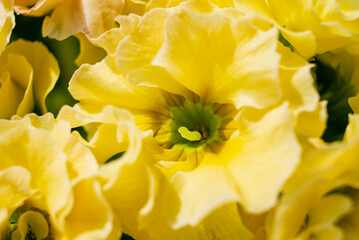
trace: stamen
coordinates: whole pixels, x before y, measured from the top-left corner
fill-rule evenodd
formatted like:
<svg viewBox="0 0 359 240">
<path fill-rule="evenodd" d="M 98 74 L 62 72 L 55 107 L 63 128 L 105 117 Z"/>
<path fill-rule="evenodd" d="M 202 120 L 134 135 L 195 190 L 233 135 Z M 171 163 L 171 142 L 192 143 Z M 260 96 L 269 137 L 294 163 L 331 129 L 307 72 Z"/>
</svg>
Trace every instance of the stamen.
<svg viewBox="0 0 359 240">
<path fill-rule="evenodd" d="M 182 137 L 190 141 L 197 141 L 201 140 L 202 136 L 201 135 L 198 131 L 191 131 L 186 128 L 186 127 L 183 126 L 179 128 L 178 131 Z"/>
</svg>

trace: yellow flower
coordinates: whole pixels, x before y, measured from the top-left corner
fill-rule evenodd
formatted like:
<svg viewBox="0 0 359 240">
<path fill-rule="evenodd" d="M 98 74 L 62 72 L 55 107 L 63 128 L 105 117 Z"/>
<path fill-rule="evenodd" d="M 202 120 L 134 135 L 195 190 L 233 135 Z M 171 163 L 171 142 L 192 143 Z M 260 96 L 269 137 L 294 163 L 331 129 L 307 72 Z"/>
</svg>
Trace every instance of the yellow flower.
<svg viewBox="0 0 359 240">
<path fill-rule="evenodd" d="M 45 98 L 55 85 L 56 82 L 59 75 L 59 68 L 56 60 L 52 54 L 48 51 L 46 47 L 39 42 L 30 42 L 23 40 L 18 40 L 8 45 L 0 57 L 0 101 L 3 103 L 0 107 L 0 118 L 9 118 L 13 115 L 23 116 L 27 113 L 33 112 L 35 108 L 42 113 L 46 113 Z"/>
<path fill-rule="evenodd" d="M 335 0 L 302 1 L 302 0 L 289 1 L 277 0 L 256 0 L 252 1 L 244 0 L 235 0 L 236 7 L 242 10 L 254 12 L 262 15 L 271 20 L 280 30 L 285 39 L 301 54 L 306 57 L 310 57 L 316 54 L 323 53 L 333 49 L 351 44 L 358 39 L 359 27 L 359 5 L 357 1 Z"/>
<path fill-rule="evenodd" d="M 93 151 L 98 161 L 102 165 L 100 170 L 101 182 L 105 196 L 119 217 L 123 230 L 137 239 L 203 239 L 212 238 L 229 239 L 235 236 L 240 236 L 244 239 L 250 239 L 251 234 L 245 229 L 237 212 L 237 206 L 233 203 L 227 204 L 212 212 L 196 226 L 188 226 L 174 230 L 166 220 L 166 214 L 161 205 L 163 200 L 161 196 L 163 187 L 169 186 L 167 181 L 162 172 L 162 166 L 157 164 L 156 154 L 160 154 L 164 151 L 154 140 L 150 131 L 143 132 L 136 128 L 132 115 L 128 112 L 111 106 L 106 106 L 99 112 L 87 112 L 77 106 L 73 108 L 65 106 L 60 111 L 59 118 L 71 121 L 73 127 L 84 126 L 87 131 L 88 135 L 85 139 L 76 134 L 86 146 Z M 146 233 L 150 229 L 150 234 Z"/>
<path fill-rule="evenodd" d="M 238 202 L 250 213 L 262 213 L 275 205 L 283 183 L 291 174 L 300 159 L 300 146 L 296 137 L 320 136 L 324 124 L 315 115 L 323 115 L 323 104 L 318 104 L 319 97 L 312 85 L 310 66 L 302 59 L 277 45 L 277 32 L 267 21 L 252 15 L 244 15 L 234 9 L 221 9 L 209 2 L 197 0 L 185 2 L 172 9 L 154 9 L 141 17 L 132 15 L 120 18 L 120 34 L 117 52 L 109 55 L 102 61 L 94 65 L 83 65 L 75 74 L 70 83 L 70 91 L 80 102 L 75 108 L 90 114 L 101 112 L 104 107 L 109 104 L 129 110 L 135 117 L 136 124 L 141 130 L 152 131 L 152 136 L 161 147 L 161 151 L 154 154 L 146 154 L 143 158 L 153 158 L 164 176 L 151 179 L 153 194 L 145 208 L 141 210 L 141 216 L 138 223 L 142 231 L 154 239 L 185 236 L 204 228 L 203 235 L 209 238 L 219 224 L 216 219 L 217 214 L 237 219 L 235 224 L 229 227 L 239 229 L 236 235 L 246 239 L 251 236 L 243 226 L 237 212 L 231 204 Z M 320 128 L 315 130 L 302 127 L 307 120 Z M 108 39 L 106 46 L 113 52 L 113 42 Z M 128 232 L 141 232 L 135 227 Z"/>
<path fill-rule="evenodd" d="M 150 195 L 151 187 L 153 179 L 161 176 L 160 170 L 155 166 L 153 157 L 154 153 L 162 150 L 148 133 L 140 131 L 135 125 L 133 117 L 128 111 L 118 109 L 112 106 L 107 106 L 99 111 L 89 113 L 77 107 L 71 108 L 65 105 L 60 112 L 58 118 L 71 121 L 72 127 L 78 127 L 83 126 L 87 131 L 87 136 L 84 138 L 75 132 L 74 133 L 94 154 L 99 164 L 101 164 L 100 173 L 100 179 L 102 188 L 105 196 L 115 210 L 120 220 L 120 223 L 125 232 L 129 233 L 138 227 L 138 217 L 139 213 L 146 203 L 153 201 Z"/>
<path fill-rule="evenodd" d="M 119 231 L 118 227 L 113 228 L 114 217 L 110 206 L 104 198 L 99 184 L 95 178 L 98 170 L 98 166 L 91 152 L 77 140 L 70 132 L 70 125 L 63 121 L 56 121 L 50 113 L 41 117 L 31 114 L 24 118 L 16 117 L 11 120 L 0 120 L 0 151 L 2 163 L 0 169 L 1 216 L 0 220 L 1 238 L 23 239 L 27 236 L 31 238 L 42 239 L 46 237 L 52 237 L 56 239 L 82 239 L 86 238 L 107 239 L 118 239 Z M 117 237 L 107 238 L 112 234 L 117 232 Z"/>
<path fill-rule="evenodd" d="M 298 239 L 356 239 L 359 237 L 358 226 L 358 207 L 359 183 L 357 162 L 359 138 L 359 117 L 356 115 L 352 115 L 343 141 L 330 144 L 320 143 L 315 149 L 305 152 L 303 161 L 297 170 L 283 188 L 282 197 L 269 222 L 267 227 L 269 239 L 277 240 Z"/>
<path fill-rule="evenodd" d="M 13 1 L 11 0 L 0 1 L 0 54 L 5 48 L 10 39 L 11 32 L 13 28 L 15 25 L 15 18 L 13 12 Z"/>
</svg>

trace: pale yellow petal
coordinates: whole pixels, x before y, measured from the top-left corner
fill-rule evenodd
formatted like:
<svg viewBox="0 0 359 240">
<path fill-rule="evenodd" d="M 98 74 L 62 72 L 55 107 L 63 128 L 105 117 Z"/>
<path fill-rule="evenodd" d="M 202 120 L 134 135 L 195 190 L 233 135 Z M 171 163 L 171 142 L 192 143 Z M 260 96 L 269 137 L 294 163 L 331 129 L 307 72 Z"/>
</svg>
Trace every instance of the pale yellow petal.
<svg viewBox="0 0 359 240">
<path fill-rule="evenodd" d="M 1 135 L 2 140 L 0 146 L 0 154 L 2 157 L 2 163 L 0 168 L 3 169 L 16 165 L 21 166 L 28 170 L 31 175 L 31 188 L 38 190 L 38 194 L 42 194 L 43 198 L 33 200 L 33 204 L 41 206 L 46 205 L 51 216 L 54 224 L 58 224 L 58 219 L 55 218 L 57 213 L 65 206 L 68 200 L 70 188 L 70 184 L 67 173 L 66 164 L 66 155 L 57 145 L 56 141 L 44 130 L 22 127 L 12 128 L 12 129 Z M 2 122 L 3 125 L 8 122 Z M 38 144 L 40 141 L 41 145 Z"/>
<path fill-rule="evenodd" d="M 150 173 L 146 170 L 146 166 L 142 163 L 138 164 L 124 165 L 118 173 L 117 172 L 118 177 L 113 173 L 112 177 L 116 178 L 116 182 L 109 187 L 105 186 L 104 190 L 104 194 L 106 198 L 119 216 L 123 221 L 123 226 L 125 231 L 129 233 L 137 230 L 138 224 L 139 213 L 149 199 L 149 175 Z M 101 175 L 104 175 L 105 171 L 101 171 Z M 107 172 L 107 177 L 109 177 Z"/>
<path fill-rule="evenodd" d="M 106 1 L 100 0 L 82 0 L 82 7 L 85 19 L 86 27 L 85 32 L 90 38 L 97 37 L 106 31 L 117 26 L 115 22 L 115 17 L 121 14 L 126 0 L 110 0 Z"/>
<path fill-rule="evenodd" d="M 60 40 L 62 40 L 78 32 L 85 32 L 91 39 L 99 36 L 106 31 L 116 26 L 115 17 L 121 13 L 124 4 L 123 0 L 118 1 L 84 0 L 64 0 L 58 4 L 51 14 L 44 19 L 42 32 L 44 36 L 48 36 Z"/>
<path fill-rule="evenodd" d="M 135 32 L 129 32 L 130 34 L 119 43 L 116 54 L 118 68 L 125 73 L 129 81 L 139 85 L 156 86 L 173 93 L 180 94 L 186 93 L 186 89 L 180 84 L 172 79 L 170 75 L 164 69 L 151 65 L 151 61 L 152 61 L 163 42 L 164 38 L 163 30 L 165 21 L 169 13 L 166 9 L 155 9 L 144 16 L 138 24 Z M 131 21 L 133 17 L 129 16 L 130 19 L 127 21 Z M 122 23 L 125 19 L 120 19 Z M 172 84 L 165 84 L 169 82 Z"/>
<path fill-rule="evenodd" d="M 63 40 L 73 34 L 84 30 L 86 25 L 84 13 L 82 7 L 82 0 L 62 0 L 57 7 L 53 11 L 50 16 L 46 16 L 43 22 L 42 31 L 43 36 L 47 36 L 59 40 Z"/>
<path fill-rule="evenodd" d="M 0 182 L 1 182 L 0 186 L 1 206 L 6 208 L 10 211 L 12 211 L 23 204 L 24 201 L 34 193 L 34 192 L 30 187 L 31 176 L 29 172 L 25 168 L 18 166 L 14 166 L 0 171 Z"/>
<path fill-rule="evenodd" d="M 265 0 L 234 0 L 234 4 L 236 7 L 237 8 L 241 10 L 246 11 L 258 13 L 269 18 L 273 18 L 271 17 L 273 16 L 271 11 L 267 4 L 267 1 Z"/>
<path fill-rule="evenodd" d="M 65 220 L 66 224 L 65 229 L 67 237 L 78 240 L 83 239 L 106 239 L 112 230 L 113 213 L 109 205 L 102 194 L 100 184 L 92 179 L 85 179 L 76 183 L 73 189 L 74 197 L 74 202 L 71 211 Z"/>
<path fill-rule="evenodd" d="M 261 119 L 257 122 L 252 123 L 248 122 L 244 124 L 245 119 L 241 119 L 242 123 L 239 127 L 238 134 L 227 142 L 219 154 L 219 156 L 225 163 L 232 176 L 235 180 L 240 193 L 242 203 L 245 209 L 252 213 L 260 213 L 275 205 L 282 186 L 289 176 L 292 174 L 300 159 L 301 149 L 293 132 L 294 128 L 286 103 L 283 105 L 269 112 Z"/>
<path fill-rule="evenodd" d="M 283 92 L 283 99 L 287 100 L 292 113 L 296 116 L 303 111 L 312 111 L 317 107 L 319 100 L 319 95 L 317 91 L 314 86 L 313 79 L 311 72 L 313 65 L 309 64 L 301 57 L 297 55 L 292 53 L 289 49 L 285 47 L 280 44 L 277 50 L 281 56 L 280 76 L 281 80 L 281 88 Z"/>
<path fill-rule="evenodd" d="M 115 54 L 117 47 L 118 43 L 126 36 L 126 33 L 125 33 L 118 28 L 112 28 L 99 36 L 96 38 L 91 38 L 91 41 L 98 45 L 99 47 L 103 48 L 106 52 L 108 54 L 113 56 Z"/>
<path fill-rule="evenodd" d="M 188 225 L 195 226 L 206 216 L 215 209 L 226 203 L 240 200 L 240 198 L 233 180 L 227 170 L 222 164 L 220 160 L 215 155 L 207 154 L 201 164 L 195 170 L 188 172 L 177 172 L 172 178 L 170 182 L 174 189 L 173 193 L 167 193 L 167 207 L 166 211 L 172 226 L 176 229 Z"/>
<path fill-rule="evenodd" d="M 317 138 L 321 137 L 324 132 L 326 128 L 326 124 L 328 116 L 327 111 L 327 102 L 325 101 L 321 101 L 317 106 L 317 108 L 313 111 L 305 111 L 300 113 L 297 120 L 296 128 L 296 132 L 301 135 L 307 137 L 317 137 Z"/>
<path fill-rule="evenodd" d="M 58 118 L 59 119 L 70 122 L 71 127 L 77 127 L 96 122 L 103 123 L 120 123 L 120 121 L 133 121 L 134 119 L 132 115 L 128 111 L 114 107 L 110 105 L 104 107 L 100 112 L 96 112 L 90 113 L 82 109 L 79 105 L 75 105 L 74 107 L 64 106 L 59 113 Z"/>
<path fill-rule="evenodd" d="M 80 51 L 79 55 L 76 59 L 75 62 L 77 66 L 80 66 L 85 63 L 94 64 L 100 61 L 105 57 L 106 53 L 103 49 L 98 47 L 93 44 L 87 39 L 86 35 L 82 33 L 79 33 L 75 35 L 79 41 L 80 45 Z"/>
<path fill-rule="evenodd" d="M 14 9 L 17 14 L 27 15 L 32 16 L 38 16 L 36 17 L 42 16 L 56 7 L 62 0 L 39 0 L 31 1 L 33 0 L 28 1 L 24 0 L 15 0 L 14 5 Z M 33 7 L 28 7 L 31 6 Z"/>
<path fill-rule="evenodd" d="M 59 75 L 59 68 L 57 62 L 55 58 L 43 44 L 39 42 L 31 42 L 20 39 L 10 44 L 9 45 L 4 53 L 5 54 L 10 52 L 25 56 L 26 59 L 33 68 L 33 80 L 34 88 L 35 102 L 39 107 L 40 110 L 44 113 L 46 112 L 45 99 L 48 94 L 53 88 L 56 82 Z"/>
<path fill-rule="evenodd" d="M 335 195 L 330 195 L 321 199 L 319 202 L 312 206 L 312 209 L 308 213 L 308 223 L 305 229 L 295 239 L 302 240 L 309 239 L 314 236 L 318 239 L 332 239 L 330 240 L 342 239 L 343 234 L 340 230 L 336 225 L 340 218 L 342 217 L 350 211 L 352 206 L 352 203 L 349 198 L 338 194 L 333 194 Z"/>
<path fill-rule="evenodd" d="M 98 165 L 94 157 L 91 152 L 76 139 L 71 133 L 71 128 L 69 123 L 61 120 L 56 120 L 50 112 L 40 117 L 34 114 L 30 114 L 26 115 L 23 119 L 15 117 L 11 119 L 17 119 L 23 126 L 27 120 L 30 120 L 31 125 L 37 128 L 47 130 L 56 141 L 58 145 L 67 156 L 67 163 L 68 173 L 71 180 L 73 180 L 79 177 L 81 178 L 90 176 L 96 174 L 98 169 Z"/>
<path fill-rule="evenodd" d="M 0 108 L 0 118 L 9 118 L 13 115 L 16 114 L 16 111 L 20 103 L 24 93 L 24 90 L 22 89 L 17 85 L 13 82 L 11 81 L 10 72 L 6 72 L 0 75 L 0 79 L 2 84 L 0 90 L 0 101 L 7 104 L 2 104 Z"/>
<path fill-rule="evenodd" d="M 33 90 L 33 81 L 34 83 L 33 74 L 33 69 L 25 57 L 20 55 L 9 53 L 8 56 L 8 70 L 11 76 L 11 80 L 15 82 L 15 85 L 20 86 L 23 91 L 23 95 L 20 98 L 21 101 L 18 106 L 16 110 L 16 115 L 23 116 L 28 113 L 33 111 L 35 106 L 35 102 Z M 18 71 L 19 67 L 21 67 L 22 71 Z M 16 102 L 18 99 L 11 99 Z"/>
<path fill-rule="evenodd" d="M 127 109 L 138 109 L 149 110 L 152 108 L 164 105 L 165 101 L 163 98 L 161 100 L 162 95 L 158 89 L 147 88 L 135 86 L 127 81 L 123 73 L 117 70 L 111 57 L 107 57 L 102 61 L 92 66 L 86 64 L 76 71 L 69 85 L 69 89 L 73 96 L 78 100 L 84 100 L 84 102 L 89 102 L 93 101 L 101 103 L 105 105 L 111 104 L 118 107 L 122 107 L 126 106 Z"/>
<path fill-rule="evenodd" d="M 0 2 L 0 54 L 5 48 L 5 47 L 10 40 L 10 38 L 11 32 L 15 25 L 15 17 L 13 13 L 13 0 L 4 0 Z"/>
<path fill-rule="evenodd" d="M 303 183 L 296 181 L 297 189 L 295 193 L 289 192 L 284 192 L 284 200 L 282 200 L 280 207 L 276 211 L 274 215 L 274 219 L 268 239 L 273 240 L 285 240 L 294 238 L 304 222 L 305 222 L 305 218 L 308 211 L 313 204 L 320 199 L 321 194 L 329 190 L 325 180 L 319 177 L 320 178 L 311 179 Z"/>
<path fill-rule="evenodd" d="M 243 226 L 242 220 L 238 212 L 238 205 L 231 203 L 233 204 L 227 204 L 217 209 L 213 212 L 206 218 L 203 221 L 203 225 L 205 229 L 212 229 L 206 232 L 209 240 L 213 238 L 218 239 L 228 240 L 237 238 L 242 240 L 246 240 L 253 239 L 253 236 L 248 229 Z"/>
</svg>

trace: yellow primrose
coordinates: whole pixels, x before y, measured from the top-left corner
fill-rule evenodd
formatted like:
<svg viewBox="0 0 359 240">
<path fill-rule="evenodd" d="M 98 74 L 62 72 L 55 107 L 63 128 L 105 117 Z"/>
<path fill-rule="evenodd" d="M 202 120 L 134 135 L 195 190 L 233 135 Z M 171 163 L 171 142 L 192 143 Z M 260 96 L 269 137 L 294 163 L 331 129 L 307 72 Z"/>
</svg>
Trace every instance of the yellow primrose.
<svg viewBox="0 0 359 240">
<path fill-rule="evenodd" d="M 35 109 L 42 113 L 46 113 L 45 98 L 55 85 L 56 82 L 59 75 L 59 68 L 56 60 L 52 54 L 48 51 L 46 47 L 39 42 L 30 42 L 23 40 L 18 40 L 8 45 L 0 57 L 0 100 L 2 103 L 0 107 L 0 118 L 9 118 L 13 115 L 23 116 L 28 113 L 33 112 Z"/>
<path fill-rule="evenodd" d="M 162 10 L 158 9 L 147 14 L 141 19 L 137 16 L 121 17 L 117 19 L 121 25 L 120 32 L 116 35 L 119 42 L 117 50 L 117 67 L 125 73 L 128 80 L 132 83 L 147 86 L 156 86 L 173 93 L 183 95 L 183 85 L 188 87 L 201 88 L 205 91 L 202 95 L 207 94 L 206 89 L 217 89 L 216 94 L 224 98 L 231 96 L 226 92 L 221 92 L 221 88 L 229 87 L 230 80 L 226 86 L 218 77 L 217 82 L 218 86 L 205 86 L 213 84 L 208 80 L 217 77 L 209 71 L 202 75 L 195 68 L 193 72 L 199 74 L 200 81 L 192 81 L 193 74 L 180 83 L 173 79 L 162 66 L 156 63 L 156 60 L 165 48 L 164 41 L 165 37 L 164 32 L 165 22 L 170 12 L 186 7 L 201 13 L 219 12 L 229 17 L 238 18 L 244 14 L 233 9 L 226 9 L 222 10 L 212 3 L 205 1 L 187 1 L 177 8 Z M 326 116 L 326 106 L 324 102 L 318 104 L 319 96 L 313 85 L 313 80 L 309 71 L 313 67 L 300 57 L 292 53 L 281 44 L 277 44 L 276 49 L 280 56 L 279 69 L 276 69 L 280 82 L 280 93 L 275 94 L 275 89 L 271 89 L 272 93 L 267 92 L 267 96 L 262 96 L 261 100 L 270 102 L 272 97 L 281 95 L 281 99 L 276 101 L 276 107 L 285 101 L 289 103 L 290 113 L 295 120 L 296 130 L 300 136 L 320 137 L 325 128 Z M 266 83 L 258 83 L 257 88 L 250 92 L 242 90 L 239 94 L 235 88 L 231 89 L 244 99 L 235 99 L 242 104 L 235 104 L 238 109 L 245 103 L 261 109 L 265 106 L 260 107 L 246 99 L 246 95 L 254 95 L 262 93 L 258 89 L 266 89 Z M 259 18 L 247 15 L 247 18 L 252 18 L 259 28 L 267 30 L 271 28 L 271 24 Z M 102 41 L 103 45 L 109 55 L 113 55 L 114 44 L 110 40 Z M 189 50 L 186 61 L 194 60 L 187 65 L 198 66 L 202 59 L 195 59 Z M 238 54 L 256 54 L 257 49 L 253 49 L 249 49 Z M 202 64 L 201 69 L 209 68 L 215 72 L 216 68 Z M 248 66 L 257 59 L 253 55 L 252 58 L 247 60 Z M 215 43 L 220 45 L 222 39 L 213 39 Z M 251 114 L 258 115 L 264 115 L 261 110 Z M 240 68 L 244 75 L 243 79 L 248 77 L 243 68 Z M 229 71 L 239 66 L 233 64 Z M 192 39 L 188 39 L 184 41 L 185 45 Z M 266 64 L 269 69 L 275 65 Z M 248 69 L 248 71 L 254 74 L 254 70 Z M 253 109 L 245 109 L 245 111 L 253 111 Z M 198 87 L 192 85 L 198 82 Z M 175 48 L 180 50 L 182 45 Z M 269 72 L 263 68 L 262 72 Z M 165 84 L 168 80 L 172 84 Z M 197 89 L 195 93 L 201 95 Z M 222 78 L 226 79 L 225 73 Z M 229 76 L 235 78 L 240 76 Z M 234 102 L 227 99 L 227 102 Z M 204 46 L 202 51 L 206 51 Z M 217 64 L 214 60 L 212 64 Z"/>
<path fill-rule="evenodd" d="M 337 142 L 330 144 L 318 144 L 315 149 L 305 152 L 303 161 L 299 166 L 297 170 L 294 174 L 284 186 L 280 202 L 268 222 L 267 228 L 268 239 L 278 240 L 299 239 L 303 240 L 310 239 L 355 239 L 359 238 L 358 226 L 358 207 L 359 183 L 357 162 L 359 138 L 359 116 L 355 115 L 351 115 L 349 119 L 350 121 L 343 142 Z"/>
<path fill-rule="evenodd" d="M 337 0 L 296 0 L 292 1 L 280 0 L 256 0 L 252 1 L 244 0 L 235 0 L 235 4 L 238 9 L 257 13 L 262 15 L 271 20 L 279 29 L 284 38 L 302 55 L 306 57 L 310 57 L 333 49 L 351 44 L 358 39 L 359 27 L 359 5 L 357 1 Z"/>
<path fill-rule="evenodd" d="M 312 85 L 310 70 L 311 66 L 277 42 L 278 32 L 270 23 L 254 15 L 246 15 L 234 9 L 221 9 L 213 3 L 203 0 L 193 0 L 181 4 L 177 7 L 168 9 L 153 9 L 142 17 L 132 15 L 119 17 L 120 27 L 117 51 L 111 39 L 106 42 L 110 54 L 97 64 L 81 66 L 71 80 L 69 90 L 79 102 L 74 109 L 92 114 L 101 112 L 105 106 L 110 105 L 129 110 L 133 114 L 137 126 L 150 134 L 161 148 L 154 154 L 144 154 L 144 158 L 153 159 L 164 176 L 152 180 L 154 191 L 151 204 L 142 213 L 137 226 L 154 239 L 181 236 L 204 226 L 207 234 L 215 229 L 218 223 L 213 217 L 214 212 L 239 220 L 236 225 L 242 225 L 237 211 L 232 212 L 233 208 L 225 208 L 226 204 L 239 203 L 249 213 L 262 213 L 275 205 L 282 186 L 299 162 L 301 149 L 297 138 L 319 137 L 324 127 L 323 121 L 319 118 L 325 119 L 324 103 L 318 104 L 319 97 Z M 244 230 L 235 236 L 249 237 L 248 231 Z M 101 145 L 112 145 L 105 139 L 117 139 L 106 137 Z M 135 227 L 131 228 L 130 233 L 141 232 Z"/>
<path fill-rule="evenodd" d="M 59 118 L 69 120 L 73 127 L 83 126 L 88 134 L 85 139 L 76 134 L 95 154 L 98 160 L 102 165 L 100 170 L 101 182 L 105 196 L 118 215 L 124 232 L 138 239 L 210 239 L 214 238 L 225 239 L 230 239 L 234 236 L 239 236 L 243 239 L 250 239 L 251 235 L 245 228 L 238 213 L 236 204 L 232 203 L 223 206 L 211 213 L 196 226 L 187 226 L 176 230 L 172 229 L 166 218 L 166 213 L 162 206 L 162 189 L 170 186 L 162 171 L 162 166 L 158 164 L 155 155 L 163 153 L 163 149 L 154 140 L 150 131 L 144 132 L 140 131 L 135 125 L 133 117 L 129 112 L 110 106 L 106 106 L 98 112 L 86 112 L 77 105 L 73 108 L 66 106 L 62 108 L 59 114 Z"/>
<path fill-rule="evenodd" d="M 70 132 L 70 126 L 67 122 L 55 120 L 51 114 L 47 114 L 41 117 L 31 114 L 23 118 L 15 117 L 11 120 L 0 120 L 0 151 L 2 163 L 0 173 L 1 216 L 0 220 L 1 238 L 22 239 L 32 238 L 41 239 L 45 238 L 66 239 L 82 239 L 86 238 L 107 239 L 111 234 L 116 233 L 112 239 L 118 239 L 119 229 L 113 227 L 114 217 L 110 206 L 104 198 L 99 184 L 94 177 L 97 173 L 98 166 L 91 152 L 77 140 Z M 92 214 L 88 215 L 91 210 Z"/>
<path fill-rule="evenodd" d="M 132 15 L 119 18 L 123 34 L 117 47 L 115 60 L 111 53 L 102 61 L 94 65 L 83 65 L 74 75 L 70 83 L 70 92 L 81 102 L 75 107 L 90 113 L 99 112 L 108 104 L 127 109 L 135 116 L 136 125 L 142 130 L 152 130 L 152 136 L 163 150 L 153 156 L 165 176 L 161 182 L 164 187 L 156 187 L 158 194 L 139 224 L 155 239 L 174 230 L 182 231 L 199 225 L 216 209 L 220 212 L 222 206 L 238 201 L 249 213 L 262 213 L 275 205 L 283 183 L 291 174 L 300 159 L 300 148 L 297 137 L 320 137 L 324 123 L 312 114 L 323 116 L 324 104 L 318 104 L 318 95 L 313 88 L 309 64 L 277 43 L 277 30 L 270 23 L 253 15 L 244 15 L 234 9 L 220 9 L 211 2 L 198 0 L 185 2 L 172 9 L 154 9 L 141 17 Z M 155 228 L 153 222 L 158 213 L 164 217 L 163 224 Z M 311 122 L 316 128 L 305 128 L 307 122 Z M 168 231 L 161 232 L 165 226 Z"/>
<path fill-rule="evenodd" d="M 11 32 L 13 28 L 15 25 L 15 18 L 13 12 L 13 0 L 6 0 L 0 2 L 0 54 L 5 48 L 10 39 Z"/>
</svg>

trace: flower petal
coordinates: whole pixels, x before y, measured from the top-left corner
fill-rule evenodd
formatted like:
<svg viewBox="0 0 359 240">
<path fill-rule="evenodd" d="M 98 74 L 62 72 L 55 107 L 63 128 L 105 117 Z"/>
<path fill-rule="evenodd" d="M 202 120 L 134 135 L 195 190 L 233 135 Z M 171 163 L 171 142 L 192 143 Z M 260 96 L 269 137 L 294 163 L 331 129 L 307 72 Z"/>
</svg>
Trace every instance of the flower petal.
<svg viewBox="0 0 359 240">
<path fill-rule="evenodd" d="M 280 97 L 278 75 L 279 55 L 275 52 L 277 34 L 276 30 L 262 31 L 256 28 L 253 24 L 249 24 L 250 18 L 246 18 L 236 21 L 221 14 L 215 14 L 199 15 L 186 10 L 182 10 L 169 16 L 166 22 L 166 40 L 151 64 L 165 68 L 179 83 L 199 95 L 204 102 L 234 103 L 237 107 L 250 106 L 262 108 L 271 104 Z M 261 66 L 260 71 L 257 65 Z"/>
<path fill-rule="evenodd" d="M 245 209 L 252 213 L 260 213 L 274 206 L 282 186 L 286 180 L 293 172 L 300 159 L 301 150 L 293 130 L 293 123 L 286 104 L 283 105 L 269 112 L 261 119 L 257 122 L 240 125 L 238 134 L 228 141 L 218 155 L 226 165 L 236 182 L 241 197 L 241 201 Z"/>
<path fill-rule="evenodd" d="M 20 39 L 16 41 L 9 44 L 6 50 L 3 54 L 10 53 L 14 53 L 25 56 L 27 61 L 29 62 L 33 69 L 33 74 L 35 102 L 43 113 L 46 113 L 45 98 L 55 85 L 59 74 L 59 67 L 55 58 L 43 44 L 39 42 L 31 42 Z"/>
</svg>

